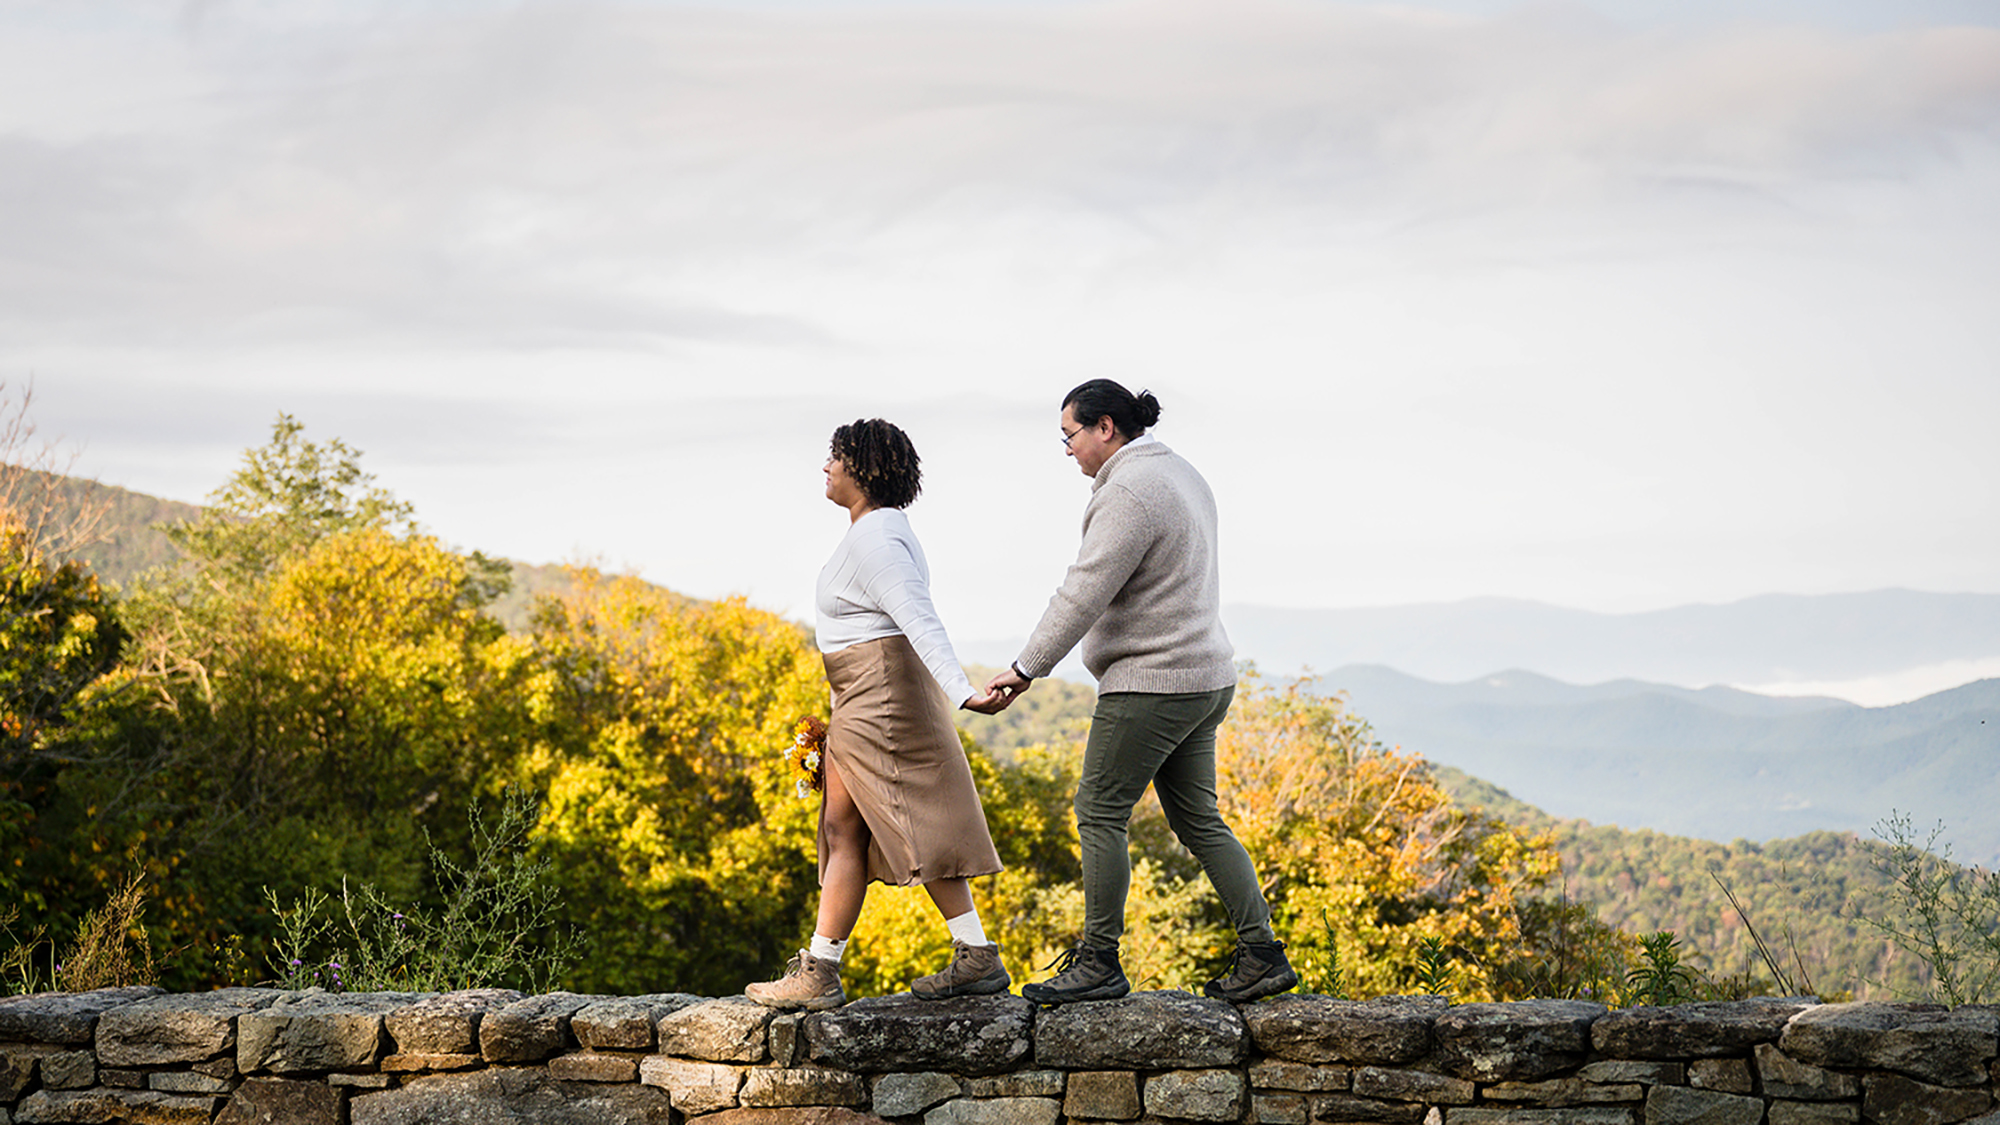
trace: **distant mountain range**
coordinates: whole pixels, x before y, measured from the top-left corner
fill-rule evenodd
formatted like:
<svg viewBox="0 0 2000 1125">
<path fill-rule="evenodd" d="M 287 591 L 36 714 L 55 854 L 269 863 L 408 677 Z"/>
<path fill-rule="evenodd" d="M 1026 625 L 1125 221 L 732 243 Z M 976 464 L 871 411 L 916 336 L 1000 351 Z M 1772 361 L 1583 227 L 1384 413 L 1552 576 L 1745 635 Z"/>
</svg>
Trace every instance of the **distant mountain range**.
<svg viewBox="0 0 2000 1125">
<path fill-rule="evenodd" d="M 2000 679 L 1983 680 L 1898 706 L 1868 708 L 1836 700 L 1771 698 L 1725 688 L 1693 690 L 1628 680 L 1578 688 L 1532 672 L 1507 672 L 1458 683 L 1435 683 L 1374 664 L 1339 668 L 1314 682 L 1320 693 L 1342 692 L 1384 741 L 1487 780 L 1554 815 L 1720 841 L 1788 837 L 1822 829 L 1863 834 L 1895 810 L 1910 814 L 1920 832 L 1940 820 L 1958 861 L 1993 866 L 2000 860 Z"/>
<path fill-rule="evenodd" d="M 1623 678 L 1689 685 L 1841 681 L 1886 675 L 1934 665 L 2000 657 L 2000 595 L 1933 593 L 1890 589 L 1861 593 L 1808 596 L 1768 594 L 1722 605 L 1693 605 L 1635 614 L 1606 614 L 1500 598 L 1378 608 L 1304 609 L 1226 605 L 1224 621 L 1241 658 L 1253 659 L 1268 672 L 1291 674 L 1305 668 L 1322 671 L 1354 664 L 1385 665 L 1428 680 L 1467 681 L 1501 669 L 1526 668 L 1571 683 L 1594 683 Z"/>
</svg>

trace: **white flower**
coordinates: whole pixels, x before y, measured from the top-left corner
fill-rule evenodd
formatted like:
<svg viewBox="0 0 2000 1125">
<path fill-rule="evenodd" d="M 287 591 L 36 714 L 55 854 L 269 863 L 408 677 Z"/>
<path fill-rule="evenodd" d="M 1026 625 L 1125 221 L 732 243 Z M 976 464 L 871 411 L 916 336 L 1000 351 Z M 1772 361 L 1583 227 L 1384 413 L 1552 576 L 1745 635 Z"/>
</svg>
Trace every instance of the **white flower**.
<svg viewBox="0 0 2000 1125">
<path fill-rule="evenodd" d="M 798 797 L 802 799 L 808 796 L 808 786 L 805 780 L 802 778 L 795 781 L 795 786 Z"/>
<path fill-rule="evenodd" d="M 805 767 L 809 770 L 815 770 L 819 768 L 820 762 L 820 754 L 815 751 L 807 754 L 804 761 Z"/>
</svg>

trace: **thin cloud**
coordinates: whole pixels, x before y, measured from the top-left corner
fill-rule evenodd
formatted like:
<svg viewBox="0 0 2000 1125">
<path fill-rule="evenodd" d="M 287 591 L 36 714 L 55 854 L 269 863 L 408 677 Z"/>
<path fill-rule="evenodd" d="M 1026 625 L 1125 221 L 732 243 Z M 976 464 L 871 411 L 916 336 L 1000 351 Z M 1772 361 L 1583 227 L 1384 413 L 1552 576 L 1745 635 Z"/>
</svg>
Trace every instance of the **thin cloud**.
<svg viewBox="0 0 2000 1125">
<path fill-rule="evenodd" d="M 1226 502 L 1233 597 L 1286 604 L 1373 603 L 1499 593 L 1625 609 L 1786 589 L 1994 586 L 1992 523 L 1952 519 L 1990 500 L 2000 463 L 1977 429 L 1996 410 L 1989 317 L 2000 245 L 2000 31 L 1976 26 L 1877 31 L 1714 22 L 1625 26 L 1569 6 L 1477 15 L 1281 0 L 1001 5 L 681 7 L 648 4 L 106 3 L 0 12 L 0 367 L 43 376 L 68 432 L 89 434 L 92 390 L 130 379 L 203 390 L 246 445 L 297 392 L 350 393 L 370 407 L 330 406 L 352 439 L 406 398 L 416 423 L 372 429 L 384 465 L 408 466 L 456 540 L 537 558 L 601 548 L 693 593 L 800 588 L 785 528 L 742 512 L 818 514 L 819 422 L 763 426 L 773 403 L 819 399 L 903 418 L 975 402 L 979 424 L 937 422 L 940 514 L 1005 477 L 1010 506 L 1071 512 L 1078 480 L 1048 440 L 1048 397 L 1094 374 L 1150 383 L 1170 405 L 1166 439 L 1196 456 Z M 940 572 L 964 584 L 967 629 L 1006 636 L 1070 557 L 1069 527 L 992 552 L 993 531 L 932 514 Z M 703 499 L 724 554 L 574 498 L 613 494 L 576 477 L 667 482 L 713 473 L 729 461 L 732 489 Z M 449 472 L 483 425 L 519 439 L 505 476 Z M 185 469 L 166 432 L 124 462 L 123 484 Z M 492 418 L 425 405 L 471 398 L 505 406 Z M 560 421 L 525 434 L 515 417 Z"/>
</svg>

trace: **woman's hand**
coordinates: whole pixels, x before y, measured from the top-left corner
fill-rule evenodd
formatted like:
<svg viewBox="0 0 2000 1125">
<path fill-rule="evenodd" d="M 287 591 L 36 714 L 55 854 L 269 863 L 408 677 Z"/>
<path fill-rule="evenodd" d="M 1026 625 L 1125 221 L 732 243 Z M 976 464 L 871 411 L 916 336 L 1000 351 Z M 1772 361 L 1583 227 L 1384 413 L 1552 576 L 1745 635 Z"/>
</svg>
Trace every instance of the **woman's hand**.
<svg viewBox="0 0 2000 1125">
<path fill-rule="evenodd" d="M 990 691 L 983 691 L 968 698 L 961 704 L 961 708 L 983 714 L 996 714 L 1006 708 L 1012 699 L 1000 692 Z"/>
</svg>

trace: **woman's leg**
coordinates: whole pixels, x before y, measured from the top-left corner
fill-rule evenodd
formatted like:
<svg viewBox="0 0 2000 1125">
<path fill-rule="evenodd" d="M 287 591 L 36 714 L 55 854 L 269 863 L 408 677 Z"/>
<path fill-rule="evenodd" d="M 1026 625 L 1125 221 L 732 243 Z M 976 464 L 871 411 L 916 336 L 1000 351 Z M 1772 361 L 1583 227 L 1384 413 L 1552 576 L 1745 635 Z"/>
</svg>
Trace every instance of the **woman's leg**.
<svg viewBox="0 0 2000 1125">
<path fill-rule="evenodd" d="M 864 904 L 867 890 L 867 854 L 873 838 L 865 821 L 841 779 L 831 756 L 823 756 L 825 805 L 823 815 L 828 851 L 823 875 L 815 931 L 816 935 L 836 941 L 847 941 L 855 927 Z"/>
<path fill-rule="evenodd" d="M 953 941 L 952 961 L 943 971 L 911 981 L 911 992 L 922 999 L 942 999 L 956 996 L 997 994 L 1008 990 L 1013 982 L 1001 962 L 998 946 L 988 940 L 971 897 L 967 878 L 945 878 L 924 884 L 926 890 L 944 918 Z"/>
<path fill-rule="evenodd" d="M 973 911 L 974 907 L 967 879 L 963 878 L 938 879 L 923 885 L 943 918 L 949 921 Z"/>
</svg>

